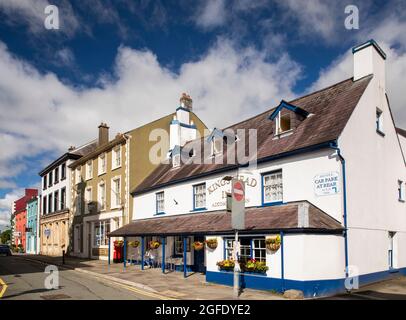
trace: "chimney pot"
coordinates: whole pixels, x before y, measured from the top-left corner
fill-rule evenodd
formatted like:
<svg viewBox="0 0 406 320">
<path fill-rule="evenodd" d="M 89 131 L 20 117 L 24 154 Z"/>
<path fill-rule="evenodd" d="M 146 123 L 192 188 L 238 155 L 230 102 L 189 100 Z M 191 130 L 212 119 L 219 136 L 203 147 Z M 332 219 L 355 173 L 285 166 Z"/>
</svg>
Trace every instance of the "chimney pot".
<svg viewBox="0 0 406 320">
<path fill-rule="evenodd" d="M 185 108 L 189 110 L 192 110 L 192 107 L 193 101 L 189 94 L 183 93 L 180 99 L 180 103 L 181 107 Z"/>
</svg>

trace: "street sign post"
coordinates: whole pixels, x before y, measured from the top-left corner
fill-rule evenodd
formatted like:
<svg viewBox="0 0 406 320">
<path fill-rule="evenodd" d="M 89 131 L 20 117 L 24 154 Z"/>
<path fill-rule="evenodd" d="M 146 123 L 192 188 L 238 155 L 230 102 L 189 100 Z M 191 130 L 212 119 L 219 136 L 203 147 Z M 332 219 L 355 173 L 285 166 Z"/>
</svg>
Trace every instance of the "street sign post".
<svg viewBox="0 0 406 320">
<path fill-rule="evenodd" d="M 234 287 L 233 285 L 234 293 L 234 297 L 238 299 L 239 293 L 239 276 L 240 268 L 238 260 L 239 258 L 239 252 L 240 248 L 238 238 L 238 230 L 243 230 L 245 227 L 245 184 L 240 180 L 236 178 L 232 178 L 232 190 L 231 194 L 232 200 L 231 199 L 232 215 L 232 227 L 235 231 L 234 252 Z"/>
</svg>

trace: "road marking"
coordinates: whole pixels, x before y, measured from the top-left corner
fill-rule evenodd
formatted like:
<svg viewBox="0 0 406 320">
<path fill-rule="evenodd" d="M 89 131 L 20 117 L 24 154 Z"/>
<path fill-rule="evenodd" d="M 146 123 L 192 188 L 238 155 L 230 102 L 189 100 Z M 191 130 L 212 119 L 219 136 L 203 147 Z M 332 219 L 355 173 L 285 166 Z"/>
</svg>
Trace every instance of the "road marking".
<svg viewBox="0 0 406 320">
<path fill-rule="evenodd" d="M 7 287 L 8 287 L 4 281 L 0 278 L 0 285 L 2 286 L 2 290 L 0 292 L 0 297 L 1 299 L 6 291 Z"/>
</svg>

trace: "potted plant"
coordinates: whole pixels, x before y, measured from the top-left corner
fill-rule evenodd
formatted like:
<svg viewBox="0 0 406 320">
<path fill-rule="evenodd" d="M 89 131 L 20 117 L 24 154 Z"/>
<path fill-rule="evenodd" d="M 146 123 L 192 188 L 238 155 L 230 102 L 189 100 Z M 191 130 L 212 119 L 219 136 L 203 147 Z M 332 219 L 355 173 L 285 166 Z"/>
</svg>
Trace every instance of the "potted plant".
<svg viewBox="0 0 406 320">
<path fill-rule="evenodd" d="M 207 246 L 211 249 L 213 249 L 213 250 L 217 248 L 218 244 L 217 239 L 215 238 L 211 238 L 213 239 L 207 239 L 205 242 Z"/>
<path fill-rule="evenodd" d="M 154 241 L 150 241 L 149 245 L 150 249 L 158 249 L 160 245 L 160 243 L 161 242 L 157 241 L 152 240 Z"/>
<path fill-rule="evenodd" d="M 128 244 L 128 246 L 135 248 L 137 248 L 139 246 L 140 242 L 141 241 L 136 240 L 134 241 L 130 241 Z"/>
<path fill-rule="evenodd" d="M 232 260 L 225 260 L 221 261 L 218 261 L 216 265 L 218 266 L 220 270 L 227 271 L 232 271 L 234 270 L 235 262 Z"/>
<path fill-rule="evenodd" d="M 204 247 L 204 242 L 196 241 L 192 243 L 192 246 L 195 251 L 201 251 Z"/>
<path fill-rule="evenodd" d="M 281 245 L 281 239 L 279 235 L 271 237 L 270 237 L 266 239 L 265 244 L 266 242 L 266 248 L 271 251 L 275 252 L 275 251 L 279 250 L 279 249 Z"/>
</svg>

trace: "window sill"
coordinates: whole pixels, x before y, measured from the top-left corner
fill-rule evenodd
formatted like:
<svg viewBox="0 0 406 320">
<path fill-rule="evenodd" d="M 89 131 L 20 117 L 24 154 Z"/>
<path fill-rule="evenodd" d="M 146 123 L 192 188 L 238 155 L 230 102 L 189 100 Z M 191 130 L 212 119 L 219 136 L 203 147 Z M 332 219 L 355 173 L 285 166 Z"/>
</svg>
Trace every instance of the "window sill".
<svg viewBox="0 0 406 320">
<path fill-rule="evenodd" d="M 282 205 L 283 203 L 283 201 L 278 201 L 276 202 L 264 203 L 263 202 L 262 207 L 275 206 Z"/>
<path fill-rule="evenodd" d="M 98 173 L 98 176 L 101 176 L 107 173 L 105 172 L 101 172 L 103 173 Z"/>
<path fill-rule="evenodd" d="M 382 131 L 378 129 L 376 129 L 376 132 L 383 137 L 385 137 L 385 133 Z"/>
<path fill-rule="evenodd" d="M 112 171 L 116 170 L 120 168 L 121 168 L 121 164 L 120 166 L 115 167 L 110 170 Z"/>
<path fill-rule="evenodd" d="M 154 216 L 161 216 L 167 214 L 164 212 L 161 212 L 154 214 Z"/>
<path fill-rule="evenodd" d="M 402 199 L 398 199 L 399 202 L 404 203 L 406 202 L 406 200 Z"/>
<path fill-rule="evenodd" d="M 209 209 L 205 208 L 196 208 L 190 211 L 191 212 L 199 212 L 206 211 Z"/>
</svg>

